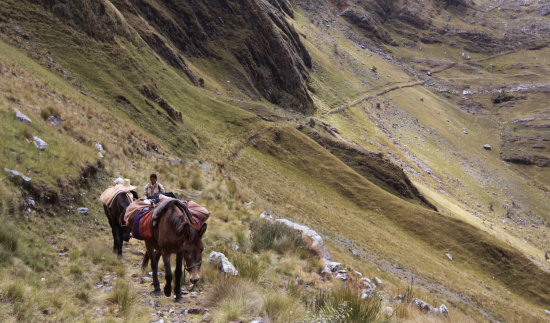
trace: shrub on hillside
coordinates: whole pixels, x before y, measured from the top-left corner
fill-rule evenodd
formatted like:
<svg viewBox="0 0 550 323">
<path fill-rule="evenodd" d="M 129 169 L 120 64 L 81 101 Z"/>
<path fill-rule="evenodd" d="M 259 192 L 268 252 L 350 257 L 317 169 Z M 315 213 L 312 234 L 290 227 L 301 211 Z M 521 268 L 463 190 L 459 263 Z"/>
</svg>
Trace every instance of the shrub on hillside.
<svg viewBox="0 0 550 323">
<path fill-rule="evenodd" d="M 253 250 L 256 251 L 270 249 L 282 254 L 288 251 L 308 251 L 309 249 L 305 241 L 304 241 L 299 233 L 281 223 L 275 222 L 270 222 L 262 219 L 258 219 L 251 222 L 250 226 L 252 245 Z"/>
</svg>

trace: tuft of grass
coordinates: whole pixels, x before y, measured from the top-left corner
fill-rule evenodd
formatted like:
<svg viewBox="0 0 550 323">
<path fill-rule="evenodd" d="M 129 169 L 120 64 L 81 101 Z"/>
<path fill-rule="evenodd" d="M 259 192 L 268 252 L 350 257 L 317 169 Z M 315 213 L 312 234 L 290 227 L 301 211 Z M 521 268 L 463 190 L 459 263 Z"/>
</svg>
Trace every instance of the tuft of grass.
<svg viewBox="0 0 550 323">
<path fill-rule="evenodd" d="M 195 190 L 202 190 L 203 186 L 203 184 L 199 175 L 195 175 L 197 176 L 194 176 L 191 182 L 191 188 Z"/>
<path fill-rule="evenodd" d="M 272 292 L 267 294 L 264 298 L 264 310 L 268 316 L 271 322 L 295 322 L 298 318 L 303 317 L 305 313 L 305 309 L 301 302 L 293 297 L 287 293 L 281 291 L 277 292 Z"/>
<path fill-rule="evenodd" d="M 260 315 L 264 306 L 263 299 L 259 293 L 256 286 L 249 281 L 236 277 L 230 277 L 226 278 L 220 278 L 216 281 L 212 283 L 211 288 L 206 296 L 206 305 L 212 308 L 212 314 L 214 322 L 227 322 L 233 320 L 240 319 L 244 320 L 251 319 Z"/>
<path fill-rule="evenodd" d="M 90 295 L 89 291 L 83 288 L 81 288 L 76 294 L 75 296 L 79 299 L 85 303 L 89 303 L 90 301 Z"/>
<path fill-rule="evenodd" d="M 308 251 L 308 247 L 306 243 L 302 238 L 300 234 L 284 225 L 276 222 L 271 222 L 261 219 L 256 219 L 251 222 L 250 225 L 252 245 L 253 250 L 256 251 L 270 249 L 274 250 L 281 254 L 288 252 Z"/>
<path fill-rule="evenodd" d="M 263 264 L 256 259 L 249 255 L 244 254 L 240 253 L 234 253 L 232 256 L 232 260 L 234 265 L 239 272 L 240 276 L 250 280 L 251 281 L 258 281 L 261 277 L 265 269 Z"/>
<path fill-rule="evenodd" d="M 9 262 L 14 254 L 18 248 L 18 241 L 16 236 L 13 232 L 8 230 L 4 227 L 0 227 L 0 263 L 4 263 Z"/>
<path fill-rule="evenodd" d="M 82 266 L 81 266 L 77 264 L 72 264 L 70 267 L 69 272 L 77 279 L 82 277 L 83 275 L 83 270 Z"/>
<path fill-rule="evenodd" d="M 128 315 L 129 311 L 136 301 L 137 300 L 136 296 L 132 294 L 129 283 L 126 280 L 120 279 L 116 283 L 112 295 L 109 299 L 112 303 L 117 305 L 120 313 L 124 315 Z"/>
<path fill-rule="evenodd" d="M 315 314 L 313 321 L 348 322 L 372 322 L 376 320 L 381 308 L 381 298 L 376 295 L 363 299 L 361 297 L 361 291 L 358 287 L 350 285 L 348 286 L 339 285 L 332 289 L 319 291 L 316 295 L 307 294 L 302 297 L 310 310 Z"/>
<path fill-rule="evenodd" d="M 48 106 L 40 111 L 40 117 L 41 115 L 42 119 L 46 120 L 49 118 L 47 117 L 53 116 L 57 118 L 59 118 L 61 113 L 59 109 L 52 106 Z"/>
</svg>

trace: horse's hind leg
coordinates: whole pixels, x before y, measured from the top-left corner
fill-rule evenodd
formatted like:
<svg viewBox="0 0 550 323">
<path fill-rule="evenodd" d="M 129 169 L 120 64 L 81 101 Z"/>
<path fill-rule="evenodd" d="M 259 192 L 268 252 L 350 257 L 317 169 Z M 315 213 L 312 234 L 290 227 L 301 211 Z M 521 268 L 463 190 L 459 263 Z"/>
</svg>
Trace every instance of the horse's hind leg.
<svg viewBox="0 0 550 323">
<path fill-rule="evenodd" d="M 153 247 L 150 245 L 146 243 L 147 250 L 147 254 L 150 254 L 152 273 L 153 271 L 153 283 L 154 289 L 153 294 L 159 294 L 161 290 L 160 288 L 160 284 L 158 278 L 158 262 L 159 258 L 158 253 L 155 252 Z"/>
<path fill-rule="evenodd" d="M 183 257 L 183 252 L 181 251 L 176 254 L 176 258 L 175 279 L 175 283 L 174 292 L 176 296 L 176 301 L 180 301 L 182 299 L 181 284 L 182 269 Z"/>
<path fill-rule="evenodd" d="M 165 274 L 166 284 L 164 288 L 164 293 L 167 297 L 171 295 L 171 291 L 172 275 L 170 263 L 170 253 L 164 251 L 162 254 L 165 270 Z"/>
<path fill-rule="evenodd" d="M 147 267 L 150 259 L 149 255 L 150 254 L 146 251 L 143 258 L 141 267 L 145 270 Z"/>
</svg>

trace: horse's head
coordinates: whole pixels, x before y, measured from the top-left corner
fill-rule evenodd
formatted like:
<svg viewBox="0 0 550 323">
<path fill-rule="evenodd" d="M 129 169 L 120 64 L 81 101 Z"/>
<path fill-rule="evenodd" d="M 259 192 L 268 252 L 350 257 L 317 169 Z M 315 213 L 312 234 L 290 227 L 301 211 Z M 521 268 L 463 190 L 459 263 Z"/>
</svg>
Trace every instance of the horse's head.
<svg viewBox="0 0 550 323">
<path fill-rule="evenodd" d="M 194 284 L 198 282 L 200 278 L 199 274 L 202 262 L 202 254 L 204 247 L 202 241 L 202 237 L 207 229 L 207 225 L 206 223 L 198 230 L 188 224 L 185 225 L 184 230 L 185 241 L 183 246 L 183 250 L 185 265 L 185 269 L 189 272 L 190 282 Z"/>
<path fill-rule="evenodd" d="M 129 242 L 128 241 L 130 240 L 131 234 L 130 236 L 131 230 L 131 229 L 127 224 L 123 223 L 121 227 L 122 233 L 122 237 L 123 241 Z M 124 222 L 123 220 L 122 222 Z"/>
</svg>

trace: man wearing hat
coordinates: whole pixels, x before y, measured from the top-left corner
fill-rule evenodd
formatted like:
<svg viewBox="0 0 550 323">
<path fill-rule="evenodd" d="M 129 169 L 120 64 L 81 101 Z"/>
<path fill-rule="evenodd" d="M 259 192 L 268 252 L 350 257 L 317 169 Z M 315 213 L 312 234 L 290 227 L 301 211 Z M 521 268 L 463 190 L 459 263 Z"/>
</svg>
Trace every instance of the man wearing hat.
<svg viewBox="0 0 550 323">
<path fill-rule="evenodd" d="M 144 193 L 145 197 L 148 197 L 153 196 L 160 193 L 165 193 L 165 189 L 164 188 L 161 184 L 157 182 L 157 175 L 155 174 L 151 174 L 150 177 L 150 183 L 147 184 L 144 189 Z"/>
</svg>

